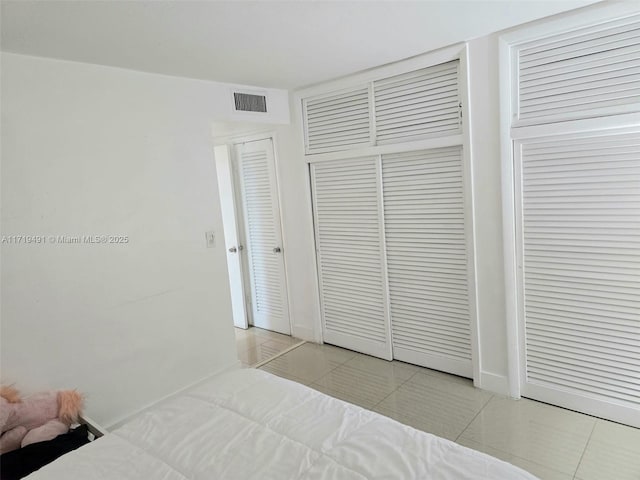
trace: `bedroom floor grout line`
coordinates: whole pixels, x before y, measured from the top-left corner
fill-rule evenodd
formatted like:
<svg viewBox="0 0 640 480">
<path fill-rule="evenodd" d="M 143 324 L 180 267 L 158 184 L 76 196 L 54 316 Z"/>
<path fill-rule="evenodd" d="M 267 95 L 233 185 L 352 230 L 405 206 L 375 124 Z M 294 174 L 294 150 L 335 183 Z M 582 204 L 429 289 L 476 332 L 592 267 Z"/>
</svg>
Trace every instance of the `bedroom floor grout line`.
<svg viewBox="0 0 640 480">
<path fill-rule="evenodd" d="M 576 466 L 573 476 L 572 475 L 573 480 L 576 480 L 577 474 L 577 473 L 582 462 L 587 449 L 592 438 L 598 421 L 597 417 L 594 422 L 593 426 L 586 443 L 585 444 L 583 451 L 579 460 Z"/>
<path fill-rule="evenodd" d="M 252 365 L 250 365 L 250 368 L 254 368 L 256 369 L 286 354 L 307 343 L 305 340 L 301 340 L 301 341 L 295 344 L 290 346 L 284 350 L 279 352 L 275 355 L 269 358 Z"/>
<path fill-rule="evenodd" d="M 419 373 L 419 371 L 415 371 L 413 374 L 401 383 L 391 392 L 381 400 L 375 404 L 372 408 L 375 408 L 396 392 L 405 384 Z"/>
<path fill-rule="evenodd" d="M 351 350 L 348 350 L 354 353 L 354 355 L 350 358 L 340 363 L 339 364 L 316 379 L 310 382 L 310 385 L 313 384 L 324 378 L 328 375 L 348 362 L 354 358 L 358 355 L 358 352 L 355 352 Z M 327 344 L 320 344 L 323 345 L 329 345 Z M 340 348 L 342 347 L 337 347 Z"/>
<path fill-rule="evenodd" d="M 495 394 L 492 394 L 489 398 L 478 411 L 456 438 L 455 441 L 457 443 L 461 436 L 468 430 L 470 426 L 473 422 L 481 413 L 491 401 L 495 396 Z"/>
</svg>

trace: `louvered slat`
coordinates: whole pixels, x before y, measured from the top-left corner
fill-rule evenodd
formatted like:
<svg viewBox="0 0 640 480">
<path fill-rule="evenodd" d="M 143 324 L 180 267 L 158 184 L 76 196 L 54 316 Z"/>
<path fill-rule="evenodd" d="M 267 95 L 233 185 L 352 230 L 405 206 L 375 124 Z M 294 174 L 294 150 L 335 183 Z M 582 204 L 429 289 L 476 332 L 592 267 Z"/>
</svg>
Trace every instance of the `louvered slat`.
<svg viewBox="0 0 640 480">
<path fill-rule="evenodd" d="M 558 116 L 576 118 L 586 115 L 585 111 L 592 115 L 603 109 L 633 105 L 633 111 L 640 110 L 640 16 L 581 29 L 575 32 L 548 38 L 542 43 L 533 43 L 518 49 L 519 78 L 518 99 L 519 119 L 534 121 L 539 118 L 549 121 Z"/>
<path fill-rule="evenodd" d="M 460 115 L 458 87 L 459 61 L 455 60 L 447 63 L 426 68 L 374 82 L 376 139 L 378 144 L 383 144 L 409 141 L 436 136 L 456 134 L 460 132 Z"/>
<path fill-rule="evenodd" d="M 407 360 L 460 375 L 471 376 L 471 343 L 465 238 L 462 151 L 461 146 L 397 154 L 383 155 L 382 160 L 385 228 L 393 348 L 395 358 Z M 455 184 L 443 189 L 441 183 L 447 179 L 455 179 Z"/>
<path fill-rule="evenodd" d="M 522 147 L 522 210 L 526 363 L 527 382 L 535 386 L 554 389 L 625 406 L 640 413 L 640 263 L 640 151 L 624 147 L 640 144 L 640 133 L 526 143 Z M 602 37 L 591 36 L 604 46 Z M 615 44 L 615 33 L 608 44 Z M 540 51 L 536 59 L 545 59 Z M 553 185 L 553 190 L 539 187 Z"/>
<path fill-rule="evenodd" d="M 385 283 L 382 259 L 382 244 L 380 220 L 378 160 L 374 157 L 343 162 L 323 162 L 312 166 L 314 209 L 323 319 L 323 333 L 326 342 L 385 358 L 390 359 L 390 345 Z"/>
<path fill-rule="evenodd" d="M 305 128 L 306 136 L 306 153 L 310 154 L 343 150 L 354 147 L 367 145 L 371 144 L 370 129 L 369 92 L 367 87 L 362 87 L 338 94 L 306 99 L 304 103 Z"/>
</svg>

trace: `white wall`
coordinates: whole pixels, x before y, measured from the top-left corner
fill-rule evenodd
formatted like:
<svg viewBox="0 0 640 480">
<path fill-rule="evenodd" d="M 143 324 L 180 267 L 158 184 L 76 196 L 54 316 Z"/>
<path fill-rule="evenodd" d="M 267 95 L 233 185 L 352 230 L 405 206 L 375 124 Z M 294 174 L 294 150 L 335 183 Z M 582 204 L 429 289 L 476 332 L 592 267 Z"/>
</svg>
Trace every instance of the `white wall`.
<svg viewBox="0 0 640 480">
<path fill-rule="evenodd" d="M 2 53 L 2 235 L 127 235 L 128 244 L 14 244 L 2 244 L 1 364 L 3 382 L 13 382 L 27 391 L 49 388 L 77 388 L 87 395 L 87 414 L 107 426 L 158 399 L 236 362 L 223 235 L 210 131 L 212 121 L 232 120 L 229 85 L 142 73 L 127 70 Z M 286 91 L 272 90 L 268 122 L 288 122 Z M 216 230 L 217 247 L 206 249 L 204 231 Z"/>
</svg>

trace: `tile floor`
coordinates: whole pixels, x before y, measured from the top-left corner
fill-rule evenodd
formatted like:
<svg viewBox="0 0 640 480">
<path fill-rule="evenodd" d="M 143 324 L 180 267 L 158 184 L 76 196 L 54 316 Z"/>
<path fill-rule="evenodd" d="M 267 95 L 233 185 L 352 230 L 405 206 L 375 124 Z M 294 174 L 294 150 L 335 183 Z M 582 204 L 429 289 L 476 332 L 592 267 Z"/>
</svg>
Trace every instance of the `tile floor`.
<svg viewBox="0 0 640 480">
<path fill-rule="evenodd" d="M 238 358 L 241 362 L 243 367 L 255 366 L 266 360 L 270 359 L 294 345 L 301 344 L 303 341 L 293 337 L 253 327 L 246 330 L 235 328 L 235 335 Z"/>
<path fill-rule="evenodd" d="M 264 370 L 309 386 L 330 395 L 375 411 L 417 428 L 455 441 L 465 446 L 485 452 L 518 466 L 545 480 L 640 480 L 640 430 L 526 399 L 515 401 L 474 388 L 470 380 L 395 361 L 389 362 L 332 346 L 305 343 L 259 367 Z M 265 347 L 255 358 L 267 353 L 270 347 Z M 279 341 L 272 338 L 263 343 Z"/>
</svg>

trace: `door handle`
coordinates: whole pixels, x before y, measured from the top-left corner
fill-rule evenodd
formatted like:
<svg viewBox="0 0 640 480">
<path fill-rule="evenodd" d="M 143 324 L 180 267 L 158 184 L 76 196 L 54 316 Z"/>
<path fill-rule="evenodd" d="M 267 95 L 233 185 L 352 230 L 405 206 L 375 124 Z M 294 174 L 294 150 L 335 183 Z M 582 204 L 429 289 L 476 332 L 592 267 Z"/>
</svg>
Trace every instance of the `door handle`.
<svg viewBox="0 0 640 480">
<path fill-rule="evenodd" d="M 227 250 L 231 253 L 235 253 L 237 252 L 237 248 L 236 247 L 232 247 Z"/>
<path fill-rule="evenodd" d="M 279 247 L 277 247 L 273 249 L 274 254 L 275 253 L 279 253 L 281 252 L 281 248 Z"/>
</svg>

